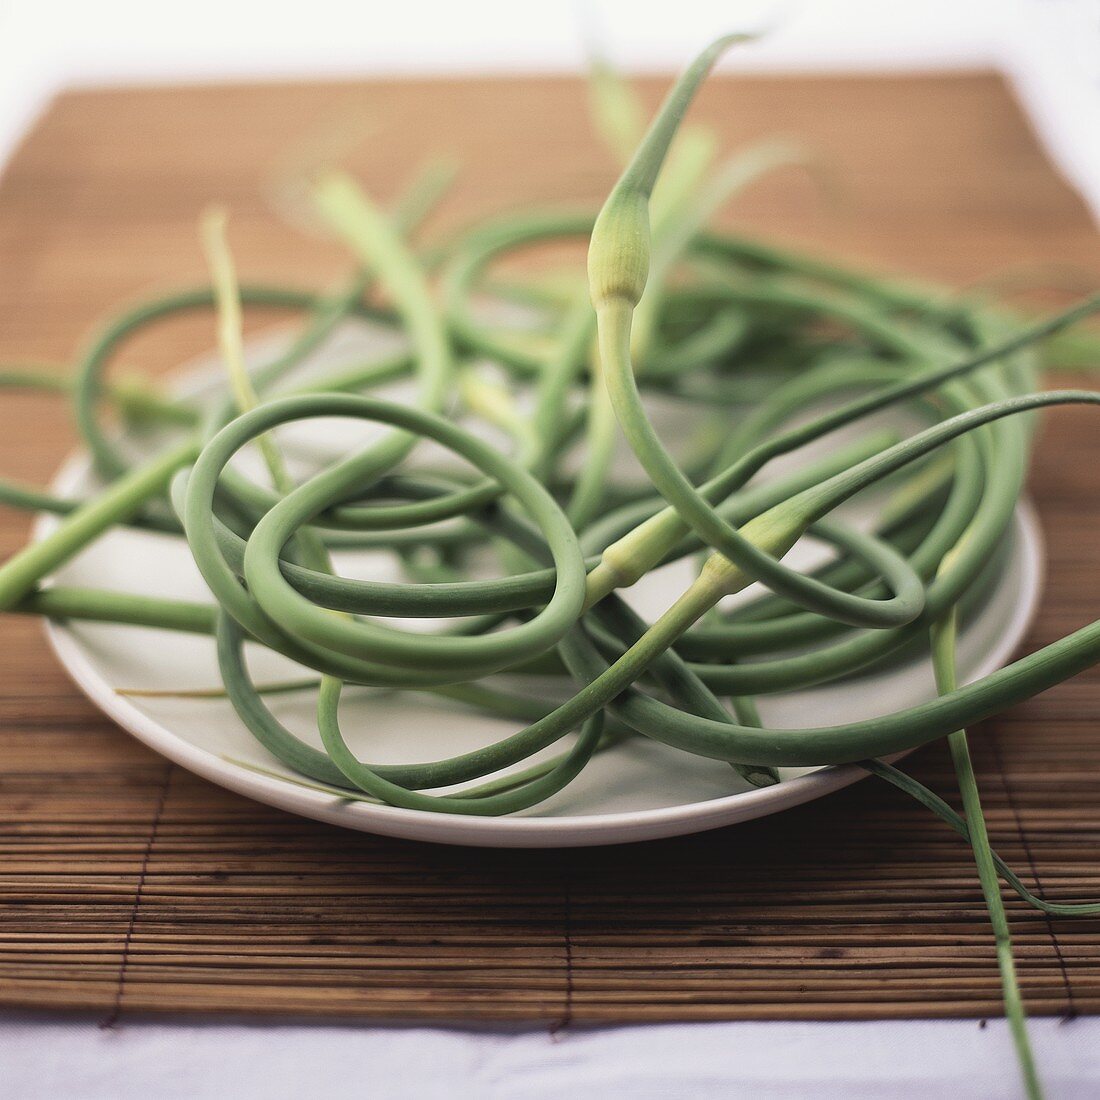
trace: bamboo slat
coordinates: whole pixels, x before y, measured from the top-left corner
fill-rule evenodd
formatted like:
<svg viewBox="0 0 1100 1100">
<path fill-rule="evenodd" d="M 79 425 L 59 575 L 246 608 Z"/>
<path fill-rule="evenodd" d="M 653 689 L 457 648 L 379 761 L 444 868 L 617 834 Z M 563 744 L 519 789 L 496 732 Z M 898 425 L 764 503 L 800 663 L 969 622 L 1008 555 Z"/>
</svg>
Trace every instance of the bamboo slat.
<svg viewBox="0 0 1100 1100">
<path fill-rule="evenodd" d="M 998 1013 L 999 989 L 991 938 L 967 847 L 894 790 L 870 782 L 779 817 L 696 837 L 618 849 L 521 853 L 445 849 L 348 833 L 283 814 L 220 790 L 159 759 L 105 721 L 62 675 L 32 620 L 0 621 L 0 1004 L 102 1012 L 139 1010 L 447 1020 L 576 1021 L 942 1017 Z M 290 142 L 358 111 L 366 138 L 348 157 L 375 193 L 389 195 L 430 150 L 458 154 L 465 167 L 441 225 L 524 201 L 598 200 L 614 169 L 583 127 L 583 91 L 574 80 L 485 80 L 135 89 L 61 95 L 24 143 L 0 184 L 0 360 L 69 361 L 96 318 L 129 297 L 204 277 L 195 217 L 209 199 L 231 204 L 233 245 L 246 276 L 328 286 L 346 267 L 333 246 L 294 234 L 262 202 L 269 169 Z M 749 227 L 891 269 L 909 269 L 958 284 L 1024 264 L 1100 273 L 1099 241 L 1080 204 L 1046 164 L 1000 80 L 988 74 L 941 77 L 718 80 L 704 91 L 698 111 L 732 142 L 779 132 L 801 136 L 824 153 L 843 189 L 831 206 L 795 171 L 747 195 L 733 215 Z M 1100 675 L 1094 672 L 985 726 L 974 743 L 993 842 L 1029 885 L 1051 899 L 1100 897 Z M 1049 596 L 1027 646 L 1046 642 L 1100 613 L 1096 567 L 1100 512 L 1096 422 L 1086 410 L 1052 415 L 1035 460 L 1034 489 L 1049 545 Z M 1024 993 L 1037 1014 L 1100 1011 L 1100 921 L 1050 919 L 1010 901 Z M 4 398 L 0 467 L 9 476 L 45 481 L 73 439 L 66 414 L 49 400 Z M 157 373 L 214 343 L 209 318 L 189 318 L 127 346 L 126 366 Z M 952 790 L 946 752 L 934 746 L 913 759 L 918 776 L 944 793 Z M 25 517 L 0 514 L 0 554 L 12 552 L 27 535 Z"/>
</svg>

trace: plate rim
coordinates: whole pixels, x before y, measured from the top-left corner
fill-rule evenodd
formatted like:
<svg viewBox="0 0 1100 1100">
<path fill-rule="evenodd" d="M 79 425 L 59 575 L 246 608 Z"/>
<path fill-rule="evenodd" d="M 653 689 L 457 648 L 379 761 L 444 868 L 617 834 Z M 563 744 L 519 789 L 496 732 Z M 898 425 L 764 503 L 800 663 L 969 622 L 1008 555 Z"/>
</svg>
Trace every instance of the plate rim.
<svg viewBox="0 0 1100 1100">
<path fill-rule="evenodd" d="M 599 846 L 675 837 L 731 825 L 786 810 L 832 793 L 869 775 L 855 764 L 832 765 L 772 786 L 669 807 L 598 814 L 539 817 L 457 815 L 345 800 L 277 777 L 264 775 L 195 745 L 145 713 L 110 686 L 95 667 L 76 635 L 63 621 L 44 619 L 44 631 L 50 646 L 69 678 L 102 713 L 159 755 L 217 785 L 260 802 L 297 815 L 359 831 L 403 839 L 461 846 L 503 848 L 558 848 Z M 979 678 L 1006 664 L 1034 623 L 1045 582 L 1045 553 L 1040 525 L 1031 502 L 1022 496 L 1014 513 L 1025 572 L 1024 593 L 998 643 L 976 667 L 972 678 Z M 50 483 L 53 491 L 63 494 L 88 474 L 90 463 L 85 452 L 70 454 Z M 32 527 L 32 540 L 39 541 L 56 522 L 56 516 L 42 515 Z"/>
</svg>

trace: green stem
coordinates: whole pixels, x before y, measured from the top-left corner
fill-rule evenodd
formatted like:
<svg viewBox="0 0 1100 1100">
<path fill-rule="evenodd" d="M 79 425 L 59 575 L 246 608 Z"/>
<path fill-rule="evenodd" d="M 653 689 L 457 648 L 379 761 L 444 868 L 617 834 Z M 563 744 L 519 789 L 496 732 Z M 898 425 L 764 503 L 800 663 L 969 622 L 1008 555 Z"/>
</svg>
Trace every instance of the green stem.
<svg viewBox="0 0 1100 1100">
<path fill-rule="evenodd" d="M 11 609 L 30 593 L 44 577 L 73 557 L 110 527 L 134 516 L 147 501 L 163 493 L 175 472 L 195 458 L 199 447 L 193 439 L 165 451 L 145 465 L 126 474 L 113 483 L 99 496 L 67 515 L 49 535 L 18 552 L 0 567 L 0 611 Z"/>
<path fill-rule="evenodd" d="M 968 745 L 966 731 L 962 729 L 949 733 L 947 740 L 958 779 L 972 847 L 982 889 L 994 934 L 1006 1015 L 1012 1035 L 1028 1095 L 1033 1100 L 1040 1100 L 1042 1093 L 1027 1029 L 1026 1015 L 1019 987 L 1008 922 Z M 957 617 L 954 610 L 933 625 L 931 633 L 933 666 L 938 690 L 943 694 L 957 690 L 956 649 Z"/>
<path fill-rule="evenodd" d="M 212 634 L 215 625 L 216 607 L 212 605 L 112 591 L 58 585 L 30 593 L 9 610 L 17 613 L 36 614 L 59 620 L 76 620 L 140 626 L 191 633 Z"/>
</svg>

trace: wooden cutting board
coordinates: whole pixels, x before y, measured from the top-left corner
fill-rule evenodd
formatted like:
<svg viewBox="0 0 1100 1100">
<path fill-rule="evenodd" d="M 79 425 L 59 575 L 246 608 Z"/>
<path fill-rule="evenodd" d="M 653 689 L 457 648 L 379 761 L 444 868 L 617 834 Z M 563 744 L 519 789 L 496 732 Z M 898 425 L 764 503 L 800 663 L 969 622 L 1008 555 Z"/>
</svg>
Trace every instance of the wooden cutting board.
<svg viewBox="0 0 1100 1100">
<path fill-rule="evenodd" d="M 967 847 L 916 805 L 875 780 L 775 818 L 691 838 L 612 849 L 532 853 L 452 849 L 374 838 L 295 818 L 213 787 L 152 754 L 99 715 L 58 669 L 35 621 L 0 620 L 0 1004 L 97 1010 L 109 1021 L 128 1009 L 411 1019 L 611 1022 L 648 1020 L 974 1016 L 1000 1011 L 992 940 Z M 599 200 L 614 170 L 586 129 L 581 84 L 565 79 L 453 81 L 129 89 L 64 94 L 48 108 L 0 181 L 0 360 L 70 361 L 96 319 L 132 297 L 204 279 L 195 218 L 210 199 L 228 202 L 238 263 L 246 277 L 329 286 L 347 267 L 334 247 L 286 228 L 264 202 L 271 171 L 288 148 L 309 139 L 335 150 L 335 132 L 362 138 L 346 159 L 376 194 L 389 196 L 431 150 L 455 153 L 465 165 L 440 226 L 529 201 Z M 718 79 L 705 89 L 697 110 L 733 143 L 781 132 L 818 148 L 837 186 L 828 201 L 797 172 L 781 174 L 740 201 L 731 219 L 754 230 L 888 269 L 911 270 L 958 284 L 1000 271 L 1055 265 L 1063 281 L 1098 282 L 1100 242 L 1080 203 L 1048 166 L 1001 81 L 988 73 L 924 78 Z M 1100 897 L 1100 674 L 1094 671 L 982 728 L 975 739 L 978 771 L 995 845 L 1040 895 L 1067 900 Z M 1100 439 L 1092 413 L 1052 413 L 1038 451 L 1032 487 L 1050 547 L 1048 597 L 1027 647 L 1040 645 L 1100 614 Z M 1100 920 L 1052 920 L 1010 901 L 1024 992 L 1035 1013 L 1100 1011 Z M 0 413 L 0 471 L 44 483 L 74 439 L 66 411 L 53 400 L 5 395 Z M 210 318 L 189 318 L 127 345 L 125 365 L 157 373 L 214 344 Z M 941 792 L 953 790 L 945 750 L 936 745 L 912 758 L 913 771 Z M 26 516 L 0 514 L 0 553 L 11 553 L 27 536 Z"/>
</svg>

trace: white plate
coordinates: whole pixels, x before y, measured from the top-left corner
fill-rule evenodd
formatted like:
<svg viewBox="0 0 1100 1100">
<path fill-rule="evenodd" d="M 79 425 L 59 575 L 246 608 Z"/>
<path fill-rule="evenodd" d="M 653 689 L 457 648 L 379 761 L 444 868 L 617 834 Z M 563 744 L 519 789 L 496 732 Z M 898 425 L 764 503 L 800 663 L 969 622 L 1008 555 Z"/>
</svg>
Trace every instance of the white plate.
<svg viewBox="0 0 1100 1100">
<path fill-rule="evenodd" d="M 767 789 L 749 789 L 727 764 L 697 758 L 641 738 L 596 757 L 571 787 L 522 815 L 486 818 L 439 814 L 345 800 L 301 785 L 249 735 L 225 699 L 144 698 L 119 695 L 117 689 L 173 690 L 212 687 L 219 683 L 212 639 L 149 629 L 88 623 L 47 623 L 47 637 L 71 677 L 98 707 L 153 750 L 215 783 L 281 809 L 353 829 L 425 841 L 497 847 L 562 847 L 620 843 L 691 833 L 756 818 L 820 797 L 866 775 L 855 766 L 781 770 L 782 782 Z M 427 696 L 375 696 L 365 689 L 346 690 L 342 726 L 359 756 L 377 763 L 433 759 L 468 750 L 513 732 L 516 724 L 434 704 Z M 1036 610 L 1042 584 L 1042 544 L 1034 514 L 1025 504 L 1018 509 L 1005 564 L 985 606 L 963 632 L 958 650 L 963 681 L 976 680 L 1003 665 L 1022 641 Z M 182 540 L 120 528 L 110 533 L 56 573 L 57 582 L 202 600 L 210 598 Z M 759 701 L 764 721 L 778 726 L 822 725 L 857 720 L 918 703 L 935 695 L 929 662 L 919 661 L 886 673 Z M 659 613 L 683 587 L 684 575 L 673 567 L 641 583 L 630 599 L 646 616 Z M 313 723 L 311 693 L 267 697 L 276 716 L 301 736 L 319 745 Z M 338 366 L 377 347 L 377 338 L 360 330 L 344 332 L 312 364 Z M 324 422 L 322 435 L 295 426 L 285 444 L 338 450 L 352 443 L 349 426 Z M 86 458 L 78 456 L 66 463 L 52 486 L 58 494 L 80 496 L 96 488 Z M 301 670 L 276 654 L 250 646 L 250 665 L 258 682 L 303 675 Z M 391 580 L 398 576 L 385 556 L 356 554 L 339 558 L 340 571 Z M 281 338 L 260 347 L 255 358 L 263 359 L 281 344 Z M 666 438 L 675 438 L 675 417 L 665 416 Z M 42 537 L 56 521 L 41 520 L 35 534 Z M 190 377 L 210 377 L 209 361 Z M 279 774 L 261 774 L 246 764 Z"/>
</svg>

